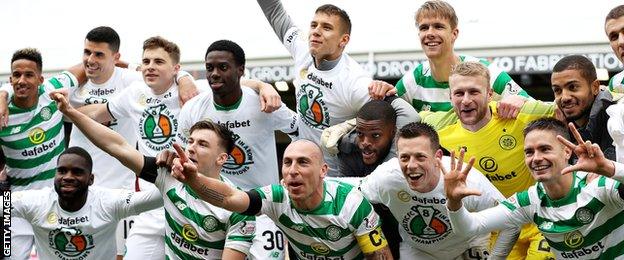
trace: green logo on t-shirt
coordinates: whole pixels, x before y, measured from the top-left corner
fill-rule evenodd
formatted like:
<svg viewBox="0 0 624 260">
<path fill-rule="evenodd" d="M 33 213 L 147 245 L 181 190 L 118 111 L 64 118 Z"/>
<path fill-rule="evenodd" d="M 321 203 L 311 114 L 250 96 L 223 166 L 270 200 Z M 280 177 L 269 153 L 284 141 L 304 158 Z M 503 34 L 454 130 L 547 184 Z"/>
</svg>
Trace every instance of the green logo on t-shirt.
<svg viewBox="0 0 624 260">
<path fill-rule="evenodd" d="M 233 137 L 235 144 L 235 146 L 229 154 L 228 158 L 223 166 L 222 172 L 227 174 L 236 175 L 240 175 L 245 173 L 249 171 L 251 165 L 254 163 L 253 154 L 250 147 L 242 140 L 239 135 L 233 133 Z"/>
<path fill-rule="evenodd" d="M 301 86 L 298 95 L 298 111 L 305 124 L 306 124 L 312 127 L 319 128 L 323 129 L 329 127 L 329 113 L 326 105 L 322 98 L 323 94 L 318 87 L 310 84 L 305 84 Z"/>
<path fill-rule="evenodd" d="M 171 147 L 170 143 L 177 132 L 178 124 L 176 116 L 163 103 L 152 107 L 146 108 L 139 121 L 139 129 L 142 140 L 147 140 L 146 144 L 151 150 L 160 151 Z"/>
<path fill-rule="evenodd" d="M 92 249 L 95 247 L 93 237 L 88 234 L 83 234 L 80 229 L 72 227 L 64 227 L 53 230 L 49 234 L 49 246 L 59 254 L 59 256 L 63 256 L 70 259 L 85 259 L 90 254 Z"/>
<path fill-rule="evenodd" d="M 412 206 L 410 212 L 404 216 L 401 225 L 408 233 L 415 242 L 426 244 L 430 244 L 442 240 L 450 233 L 451 229 L 450 222 L 447 216 L 435 208 L 430 206 L 422 206 L 418 205 L 416 206 Z"/>
</svg>

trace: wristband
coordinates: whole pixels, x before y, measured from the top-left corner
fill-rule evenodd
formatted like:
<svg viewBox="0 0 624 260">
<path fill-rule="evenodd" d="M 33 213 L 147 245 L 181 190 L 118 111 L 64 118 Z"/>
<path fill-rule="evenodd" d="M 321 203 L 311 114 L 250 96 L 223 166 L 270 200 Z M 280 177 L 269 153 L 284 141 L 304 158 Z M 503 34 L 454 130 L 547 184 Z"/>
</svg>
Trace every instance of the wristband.
<svg viewBox="0 0 624 260">
<path fill-rule="evenodd" d="M 184 77 L 189 76 L 193 79 L 191 75 L 191 74 L 186 71 L 180 70 L 176 76 L 175 81 L 176 84 L 179 84 L 179 80 Z"/>
<path fill-rule="evenodd" d="M 0 181 L 0 191 L 6 191 L 10 190 L 10 182 L 7 180 L 3 180 L 5 181 Z"/>
</svg>

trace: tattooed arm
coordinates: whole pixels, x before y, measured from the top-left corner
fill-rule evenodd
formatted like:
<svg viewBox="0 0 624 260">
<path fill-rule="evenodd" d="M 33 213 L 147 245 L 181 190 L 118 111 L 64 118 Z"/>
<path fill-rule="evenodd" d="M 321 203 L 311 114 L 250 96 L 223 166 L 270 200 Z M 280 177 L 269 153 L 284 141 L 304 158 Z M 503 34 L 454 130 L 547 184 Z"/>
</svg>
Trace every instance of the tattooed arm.
<svg viewBox="0 0 624 260">
<path fill-rule="evenodd" d="M 187 185 L 196 192 L 201 199 L 211 204 L 225 209 L 234 212 L 242 213 L 248 215 L 255 215 L 255 213 L 251 214 L 246 214 L 250 206 L 250 198 L 249 193 L 236 189 L 218 179 L 208 177 L 198 173 L 196 165 L 189 160 L 180 145 L 176 143 L 174 147 L 178 154 L 178 158 L 174 159 L 172 169 L 172 176 Z"/>
<path fill-rule="evenodd" d="M 393 258 L 389 247 L 387 246 L 384 247 L 376 251 L 366 254 L 364 254 L 365 259 L 368 260 L 392 260 Z"/>
</svg>

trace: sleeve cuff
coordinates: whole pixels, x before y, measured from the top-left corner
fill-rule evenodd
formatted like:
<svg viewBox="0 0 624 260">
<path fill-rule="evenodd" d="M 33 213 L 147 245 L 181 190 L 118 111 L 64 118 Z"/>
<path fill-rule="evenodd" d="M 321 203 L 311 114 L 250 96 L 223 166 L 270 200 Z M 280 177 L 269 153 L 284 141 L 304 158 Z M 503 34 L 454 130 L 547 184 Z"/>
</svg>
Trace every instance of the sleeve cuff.
<svg viewBox="0 0 624 260">
<path fill-rule="evenodd" d="M 613 176 L 612 175 L 612 179 L 614 179 L 620 182 L 624 182 L 624 164 L 617 162 L 613 161 L 615 168 L 615 172 Z"/>
<path fill-rule="evenodd" d="M 186 71 L 180 70 L 177 75 L 176 78 L 176 83 L 178 83 L 179 82 L 181 78 L 188 76 L 191 77 L 191 80 L 195 80 L 194 79 L 191 74 Z"/>
</svg>

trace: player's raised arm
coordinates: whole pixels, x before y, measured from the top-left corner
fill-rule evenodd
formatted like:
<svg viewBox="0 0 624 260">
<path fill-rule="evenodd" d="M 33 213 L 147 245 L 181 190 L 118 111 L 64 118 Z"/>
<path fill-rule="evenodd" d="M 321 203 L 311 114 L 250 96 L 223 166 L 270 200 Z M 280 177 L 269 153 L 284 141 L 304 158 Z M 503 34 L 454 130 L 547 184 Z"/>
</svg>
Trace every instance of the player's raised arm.
<svg viewBox="0 0 624 260">
<path fill-rule="evenodd" d="M 87 78 L 83 63 L 79 63 L 67 69 L 76 79 L 79 86 L 81 86 L 87 82 Z"/>
<path fill-rule="evenodd" d="M 174 143 L 174 147 L 179 157 L 174 159 L 172 169 L 172 176 L 186 184 L 197 193 L 201 199 L 211 204 L 225 209 L 231 211 L 241 213 L 247 215 L 256 215 L 260 208 L 260 205 L 253 205 L 258 207 L 250 207 L 250 196 L 245 192 L 236 189 L 217 179 L 211 178 L 198 173 L 197 166 L 190 161 L 182 148 L 179 144 Z M 262 204 L 260 202 L 255 204 Z"/>
<path fill-rule="evenodd" d="M 278 92 L 274 89 L 272 85 L 258 80 L 248 79 L 241 79 L 240 84 L 248 87 L 252 89 L 260 95 L 261 111 L 263 112 L 270 113 L 275 111 L 279 109 L 282 104 L 281 97 Z"/>
<path fill-rule="evenodd" d="M 85 115 L 89 118 L 94 120 L 97 122 L 102 123 L 112 121 L 113 119 L 108 110 L 106 104 L 90 104 L 92 105 L 88 105 L 80 107 L 77 109 L 73 109 Z"/>
<path fill-rule="evenodd" d="M 141 171 L 143 167 L 144 161 L 143 155 L 132 146 L 126 142 L 124 138 L 116 132 L 84 115 L 69 104 L 65 96 L 58 93 L 51 93 L 50 98 L 56 101 L 59 109 L 63 114 L 73 121 L 75 126 L 79 128 L 89 140 L 99 148 L 117 159 L 125 166 L 132 170 L 138 175 Z"/>
<path fill-rule="evenodd" d="M 270 24 L 281 42 L 284 42 L 284 37 L 289 28 L 294 27 L 293 23 L 281 4 L 280 0 L 257 0 L 259 5 Z"/>
</svg>

